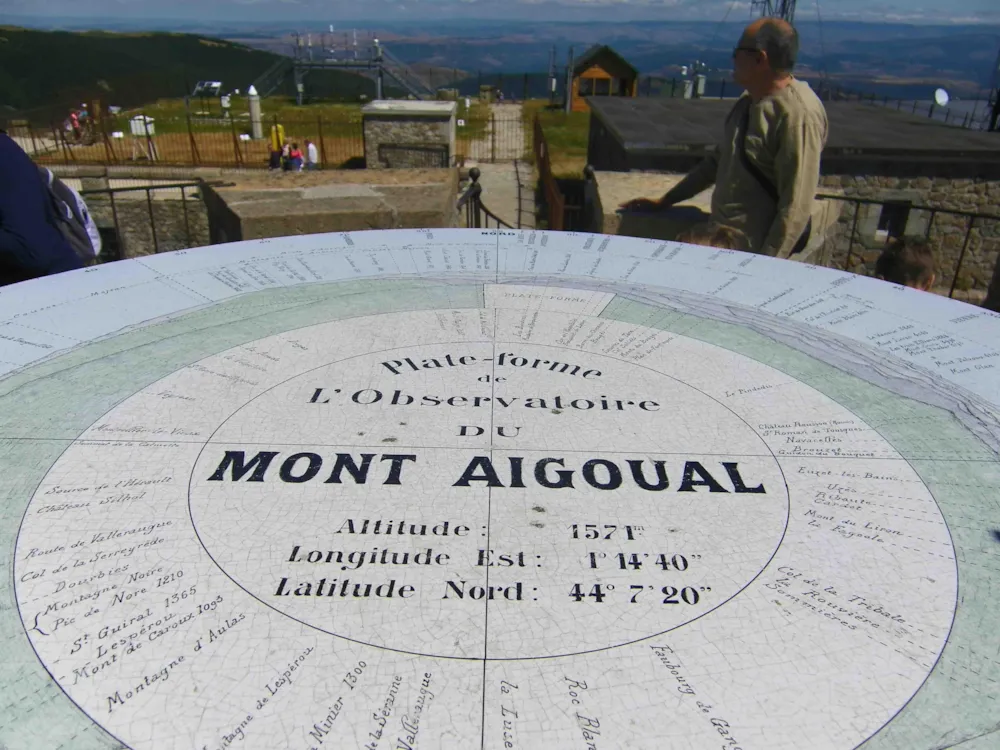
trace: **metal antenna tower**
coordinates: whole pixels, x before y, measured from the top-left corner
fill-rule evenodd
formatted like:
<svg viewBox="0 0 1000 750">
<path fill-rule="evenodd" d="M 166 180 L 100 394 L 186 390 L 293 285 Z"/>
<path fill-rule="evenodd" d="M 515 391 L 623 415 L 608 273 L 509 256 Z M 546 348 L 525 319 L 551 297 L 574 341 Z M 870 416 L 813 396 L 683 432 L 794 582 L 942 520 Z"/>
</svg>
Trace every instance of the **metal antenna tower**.
<svg viewBox="0 0 1000 750">
<path fill-rule="evenodd" d="M 797 0 L 752 0 L 751 5 L 751 17 L 774 17 L 783 19 L 789 23 L 794 23 L 794 18 Z"/>
<path fill-rule="evenodd" d="M 991 92 L 989 100 L 989 105 L 990 109 L 988 113 L 987 130 L 991 132 L 1000 132 L 1000 54 L 999 52 L 991 80 Z"/>
</svg>

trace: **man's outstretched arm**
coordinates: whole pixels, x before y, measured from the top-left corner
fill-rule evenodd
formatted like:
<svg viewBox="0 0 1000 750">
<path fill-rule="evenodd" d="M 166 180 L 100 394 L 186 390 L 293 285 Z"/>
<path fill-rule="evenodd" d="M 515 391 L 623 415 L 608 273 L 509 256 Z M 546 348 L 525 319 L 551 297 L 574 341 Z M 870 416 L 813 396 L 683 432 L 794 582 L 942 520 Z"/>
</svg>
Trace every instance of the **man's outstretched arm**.
<svg viewBox="0 0 1000 750">
<path fill-rule="evenodd" d="M 644 198 L 634 199 L 621 205 L 621 210 L 634 211 L 653 211 L 666 209 L 679 203 L 689 200 L 710 187 L 715 183 L 718 167 L 718 157 L 713 153 L 703 160 L 676 185 L 661 198 L 657 201 Z"/>
</svg>

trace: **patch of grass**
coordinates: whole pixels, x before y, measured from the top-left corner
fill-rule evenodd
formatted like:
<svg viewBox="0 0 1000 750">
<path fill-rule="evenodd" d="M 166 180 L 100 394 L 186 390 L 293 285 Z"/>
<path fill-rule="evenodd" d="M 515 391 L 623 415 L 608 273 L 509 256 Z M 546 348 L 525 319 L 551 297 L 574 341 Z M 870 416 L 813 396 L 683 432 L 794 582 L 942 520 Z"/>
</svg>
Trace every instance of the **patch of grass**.
<svg viewBox="0 0 1000 750">
<path fill-rule="evenodd" d="M 317 140 L 321 128 L 324 136 L 339 138 L 362 137 L 362 103 L 312 103 L 296 106 L 294 98 L 272 97 L 262 100 L 262 113 L 265 136 L 276 121 L 284 126 L 288 138 Z M 154 127 L 157 134 L 188 133 L 187 117 L 183 98 L 161 99 L 152 104 L 122 112 L 109 120 L 109 130 L 119 130 L 128 133 L 128 119 L 143 113 L 154 119 Z M 190 102 L 191 128 L 195 133 L 231 133 L 234 125 L 225 118 L 218 98 L 192 98 Z M 465 110 L 464 102 L 459 104 L 458 117 L 465 120 L 465 126 L 457 130 L 458 138 L 465 140 L 481 138 L 485 136 L 490 115 L 490 105 L 474 101 L 470 110 Z M 244 96 L 232 96 L 230 110 L 237 133 L 250 133 L 249 100 Z"/>
<path fill-rule="evenodd" d="M 465 120 L 465 126 L 456 129 L 458 139 L 468 141 L 475 140 L 486 136 L 488 124 L 491 113 L 491 105 L 475 99 L 472 100 L 470 109 L 466 110 L 463 99 L 458 102 L 457 119 Z"/>
<path fill-rule="evenodd" d="M 231 133 L 194 133 L 194 145 L 188 133 L 163 133 L 158 130 L 153 140 L 156 150 L 157 164 L 186 166 L 194 164 L 208 166 L 231 167 L 241 166 L 263 168 L 268 164 L 269 141 L 234 141 Z M 60 149 L 36 157 L 37 162 L 51 164 L 119 164 L 146 163 L 147 145 L 144 138 L 109 139 L 107 146 L 103 141 L 89 146 L 74 146 L 67 151 Z M 347 139 L 323 134 L 321 158 L 327 168 L 347 168 L 355 165 L 359 158 L 363 164 L 363 143 L 361 137 Z M 317 133 L 288 131 L 287 136 L 303 147 L 305 138 L 310 138 L 320 146 L 321 142 Z"/>
<path fill-rule="evenodd" d="M 81 164 L 128 163 L 136 156 L 143 159 L 147 148 L 144 137 L 132 138 L 129 119 L 141 113 L 153 118 L 152 138 L 161 164 L 196 164 L 216 166 L 262 166 L 267 163 L 270 127 L 277 121 L 284 127 L 286 139 L 304 149 L 306 139 L 316 142 L 324 166 L 349 168 L 364 162 L 361 104 L 312 104 L 299 107 L 291 100 L 279 96 L 262 101 L 264 141 L 240 141 L 238 135 L 250 132 L 247 97 L 232 97 L 232 109 L 233 121 L 222 118 L 217 99 L 211 99 L 213 108 L 210 117 L 199 115 L 201 100 L 191 100 L 191 125 L 189 134 L 183 99 L 162 99 L 149 106 L 137 108 L 106 119 L 108 133 L 119 131 L 125 134 L 124 139 L 109 138 L 107 146 L 100 136 L 93 145 L 72 145 L 68 151 L 61 148 L 38 158 L 45 163 L 77 163 Z M 467 125 L 457 131 L 459 154 L 468 154 L 470 143 L 486 137 L 491 111 L 490 104 L 475 102 L 467 112 L 462 102 L 458 112 Z M 49 131 L 39 130 L 37 136 L 49 137 Z"/>
<path fill-rule="evenodd" d="M 361 132 L 361 104 L 316 104 L 296 106 L 293 99 L 273 97 L 262 100 L 262 120 L 266 133 L 275 122 L 282 124 L 287 132 L 308 130 L 317 134 L 322 124 L 323 133 L 335 136 L 346 136 Z M 161 99 L 152 104 L 128 110 L 111 119 L 112 129 L 127 131 L 128 120 L 142 113 L 153 118 L 156 133 L 187 133 L 187 112 L 182 99 Z M 232 122 L 225 118 L 218 98 L 191 98 L 190 105 L 192 131 L 199 133 L 229 133 L 233 128 Z M 230 111 L 237 133 L 250 132 L 249 102 L 246 96 L 232 96 Z"/>
<path fill-rule="evenodd" d="M 547 100 L 531 100 L 523 104 L 526 133 L 533 133 L 533 124 L 536 114 L 540 120 L 549 150 L 549 157 L 554 177 L 560 178 L 581 178 L 583 170 L 587 162 L 587 147 L 589 135 L 590 119 L 590 112 L 575 112 L 567 113 L 549 109 Z M 526 154 L 526 158 L 533 163 L 534 159 L 533 154 Z"/>
</svg>

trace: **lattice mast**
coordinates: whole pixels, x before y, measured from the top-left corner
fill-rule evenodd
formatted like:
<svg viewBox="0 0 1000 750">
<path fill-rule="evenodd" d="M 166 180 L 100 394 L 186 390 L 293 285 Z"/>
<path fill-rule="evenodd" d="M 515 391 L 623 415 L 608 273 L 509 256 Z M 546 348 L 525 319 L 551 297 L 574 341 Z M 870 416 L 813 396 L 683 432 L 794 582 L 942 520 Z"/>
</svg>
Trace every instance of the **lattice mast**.
<svg viewBox="0 0 1000 750">
<path fill-rule="evenodd" d="M 754 17 L 772 17 L 781 18 L 793 24 L 795 13 L 797 0 L 752 0 L 751 5 L 751 15 Z"/>
</svg>

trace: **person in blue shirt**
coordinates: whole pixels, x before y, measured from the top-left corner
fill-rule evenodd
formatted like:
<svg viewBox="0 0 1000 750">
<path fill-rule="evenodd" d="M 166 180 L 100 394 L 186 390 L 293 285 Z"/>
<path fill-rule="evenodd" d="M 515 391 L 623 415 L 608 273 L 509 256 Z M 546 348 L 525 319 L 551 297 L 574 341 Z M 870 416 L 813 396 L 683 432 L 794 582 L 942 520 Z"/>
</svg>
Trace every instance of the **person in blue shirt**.
<svg viewBox="0 0 1000 750">
<path fill-rule="evenodd" d="M 0 130 L 0 286 L 56 273 L 81 268 L 83 264 L 58 227 L 48 190 L 37 167 L 31 159 L 6 132 Z"/>
</svg>

